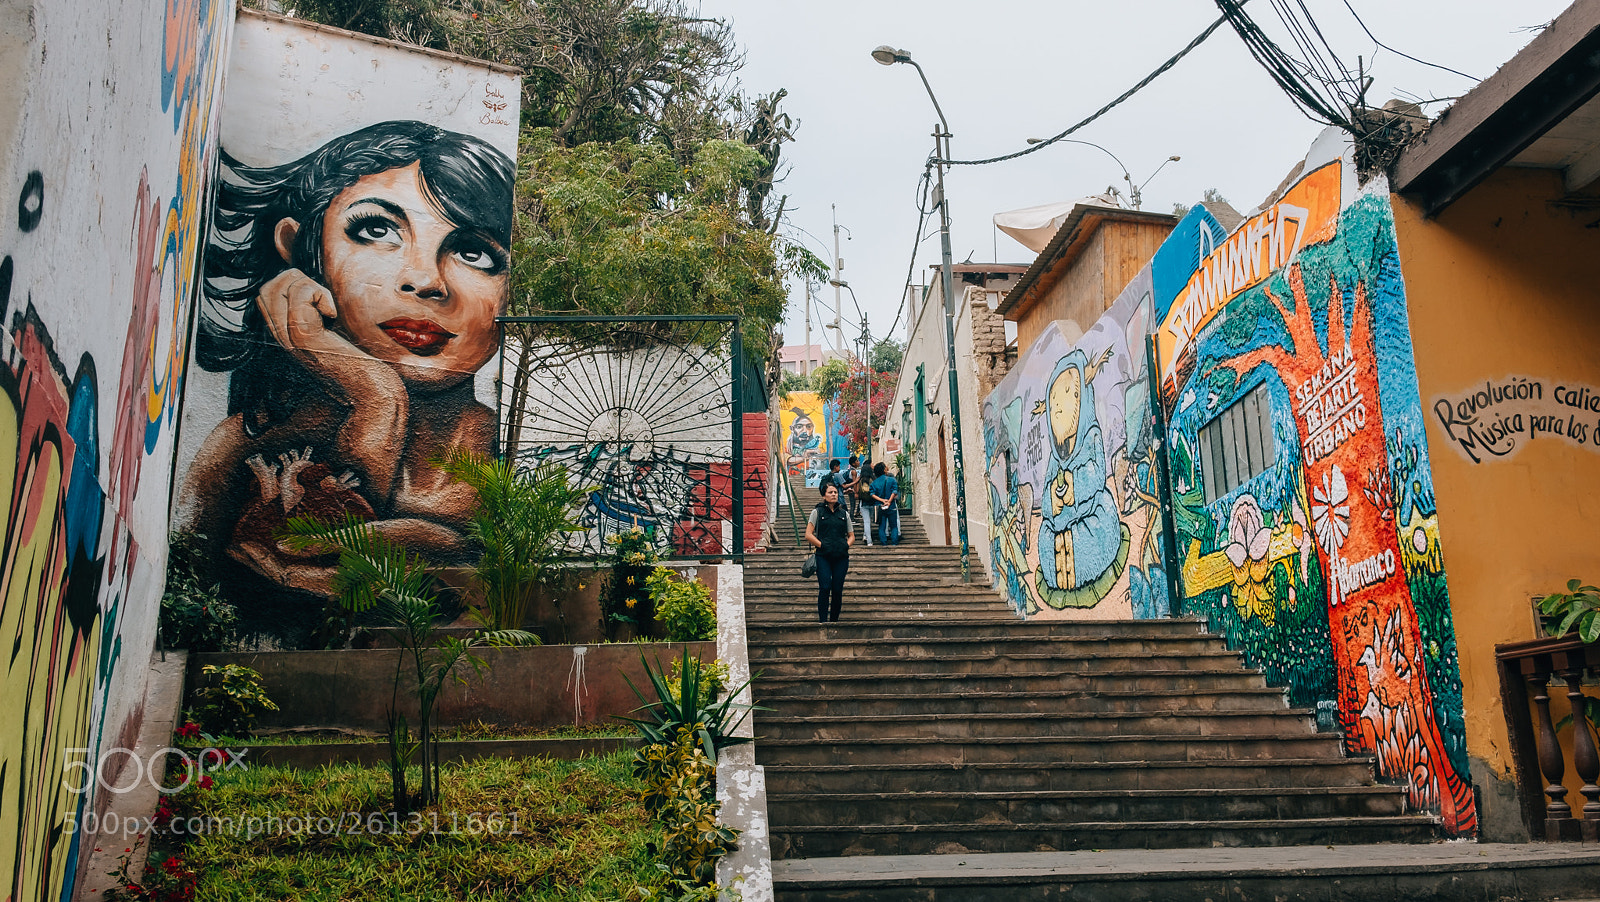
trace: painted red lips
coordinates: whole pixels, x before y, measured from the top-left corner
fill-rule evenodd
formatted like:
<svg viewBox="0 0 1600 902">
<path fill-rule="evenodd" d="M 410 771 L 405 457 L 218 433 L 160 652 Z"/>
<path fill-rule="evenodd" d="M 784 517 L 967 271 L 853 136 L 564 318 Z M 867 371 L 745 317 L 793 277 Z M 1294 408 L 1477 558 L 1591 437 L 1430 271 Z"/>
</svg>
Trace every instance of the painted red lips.
<svg viewBox="0 0 1600 902">
<path fill-rule="evenodd" d="M 391 339 L 414 354 L 421 356 L 431 356 L 441 351 L 456 335 L 431 321 L 406 318 L 396 318 L 379 324 L 379 328 L 385 332 Z"/>
</svg>

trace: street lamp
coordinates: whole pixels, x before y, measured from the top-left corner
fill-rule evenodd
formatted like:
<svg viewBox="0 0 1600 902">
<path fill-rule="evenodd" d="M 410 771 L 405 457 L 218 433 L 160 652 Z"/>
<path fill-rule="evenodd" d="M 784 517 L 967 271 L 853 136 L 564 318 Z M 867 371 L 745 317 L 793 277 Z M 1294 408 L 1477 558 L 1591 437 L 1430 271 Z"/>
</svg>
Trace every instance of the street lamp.
<svg viewBox="0 0 1600 902">
<path fill-rule="evenodd" d="M 1095 143 L 1076 139 L 1058 138 L 1055 143 L 1072 143 L 1091 147 L 1100 150 L 1112 158 L 1123 172 L 1124 178 L 1129 187 L 1129 200 L 1134 210 L 1142 209 L 1142 188 L 1150 182 L 1168 163 L 1180 161 L 1181 157 L 1176 155 L 1170 156 L 1157 167 L 1155 171 L 1141 183 L 1135 183 L 1126 167 L 1118 157 L 1108 149 Z M 1045 139 L 1035 138 L 1027 138 L 1027 143 L 1031 145 L 1045 143 Z"/>
<path fill-rule="evenodd" d="M 941 245 L 942 255 L 941 278 L 945 307 L 949 391 L 950 395 L 949 418 L 951 423 L 958 527 L 961 552 L 962 582 L 970 582 L 968 526 L 964 477 L 964 449 L 955 353 L 955 302 L 953 280 L 953 258 L 950 239 L 950 220 L 944 182 L 951 135 L 947 121 L 922 69 L 905 50 L 881 44 L 871 54 L 874 60 L 886 66 L 902 63 L 910 64 L 916 69 L 939 118 L 939 126 L 934 130 L 935 148 L 932 164 L 937 168 L 938 178 L 935 199 L 941 215 Z"/>
</svg>

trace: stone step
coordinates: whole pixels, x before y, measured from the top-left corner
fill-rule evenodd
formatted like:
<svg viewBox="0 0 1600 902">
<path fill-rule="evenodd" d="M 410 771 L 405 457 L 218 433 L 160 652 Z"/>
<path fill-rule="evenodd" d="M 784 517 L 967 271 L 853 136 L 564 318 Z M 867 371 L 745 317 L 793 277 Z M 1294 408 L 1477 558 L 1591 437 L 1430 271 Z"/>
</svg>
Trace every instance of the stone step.
<svg viewBox="0 0 1600 902">
<path fill-rule="evenodd" d="M 757 728 L 756 758 L 758 764 L 788 765 L 877 764 L 885 762 L 944 765 L 1025 762 L 1054 767 L 1063 762 L 1124 761 L 1270 760 L 1280 758 L 1318 758 L 1340 760 L 1343 740 L 1335 734 L 1282 735 L 1275 732 L 1211 736 L 1141 735 L 1020 737 L 987 741 L 962 738 L 912 737 L 889 739 L 762 739 Z"/>
<path fill-rule="evenodd" d="M 1347 787 L 1275 787 L 1263 788 L 1073 791 L 969 792 L 953 791 L 810 794 L 768 793 L 770 829 L 780 831 L 799 826 L 926 826 L 952 822 L 1043 824 L 1108 822 L 1296 820 L 1337 817 L 1381 817 L 1405 815 L 1406 799 L 1403 788 L 1388 786 L 1355 786 Z"/>
<path fill-rule="evenodd" d="M 755 733 L 764 740 L 811 738 L 820 742 L 850 739 L 876 739 L 888 742 L 914 738 L 940 738 L 960 741 L 1097 737 L 1109 739 L 1128 736 L 1203 737 L 1229 737 L 1249 733 L 1291 737 L 1314 734 L 1313 711 L 1282 709 L 1274 711 L 1229 710 L 1199 713 L 1177 712 L 1132 713 L 1086 712 L 860 715 L 792 717 L 756 712 Z"/>
<path fill-rule="evenodd" d="M 1175 761 L 1108 761 L 1054 762 L 1044 766 L 1031 762 L 966 763 L 961 765 L 894 763 L 801 766 L 770 764 L 764 768 L 768 793 L 835 793 L 859 791 L 865 786 L 881 792 L 964 791 L 969 792 L 1157 790 L 1259 788 L 1291 786 L 1306 787 L 1360 786 L 1373 784 L 1372 759 L 1364 757 L 1335 759 L 1319 758 L 1280 758 L 1239 762 L 1223 760 Z"/>
<path fill-rule="evenodd" d="M 840 658 L 817 656 L 759 660 L 759 668 L 766 676 L 819 676 L 827 674 L 846 674 L 879 673 L 889 677 L 913 673 L 1008 673 L 1017 674 L 1059 670 L 1067 667 L 1101 672 L 1124 671 L 1153 664 L 1147 655 L 1068 658 L 1056 653 L 955 654 L 943 656 L 912 651 L 899 659 L 859 658 Z M 1163 656 L 1159 663 L 1163 670 L 1213 670 L 1226 665 L 1242 666 L 1242 658 L 1238 652 L 1216 651 Z"/>
<path fill-rule="evenodd" d="M 873 692 L 917 695 L 936 699 L 981 692 L 1001 692 L 1013 690 L 1017 675 L 1004 669 L 990 672 L 885 674 L 874 671 L 851 674 L 784 676 L 762 670 L 752 688 L 758 700 L 780 697 L 815 697 L 824 698 Z M 1029 690 L 1042 692 L 1159 691 L 1183 692 L 1244 690 L 1265 687 L 1261 672 L 1234 668 L 1194 669 L 1190 670 L 1146 669 L 1132 672 L 1055 668 L 1028 673 L 1022 684 Z"/>
<path fill-rule="evenodd" d="M 843 659 L 948 657 L 957 656 L 996 656 L 1028 653 L 1064 659 L 1144 656 L 1153 657 L 1179 656 L 1227 651 L 1220 639 L 1198 636 L 1109 636 L 1100 638 L 1030 634 L 1014 635 L 1009 632 L 1001 635 L 977 636 L 970 635 L 909 637 L 900 639 L 863 638 L 795 639 L 783 643 L 750 645 L 750 663 L 796 658 L 838 658 Z"/>
<path fill-rule="evenodd" d="M 1044 853 L 869 856 L 797 859 L 774 862 L 772 870 L 777 902 L 1197 902 L 1291 902 L 1497 902 L 1501 900 L 1595 902 L 1600 849 L 1579 843 L 1502 844 L 1465 842 L 1451 843 L 1278 846 L 1270 849 L 1232 848 L 1169 850 L 1123 849 Z"/>
<path fill-rule="evenodd" d="M 815 624 L 790 626 L 768 625 L 750 628 L 748 634 L 750 647 L 787 642 L 797 639 L 907 639 L 931 635 L 940 636 L 970 635 L 991 636 L 1001 631 L 1016 635 L 1039 635 L 1098 639 L 1106 637 L 1157 637 L 1172 636 L 1221 638 L 1201 631 L 1200 621 L 1183 619 L 1139 621 L 1114 623 L 1083 621 L 1022 620 L 1007 616 L 987 620 L 942 624 L 910 619 L 897 622 L 877 622 L 869 624 L 839 623 L 823 626 Z"/>
<path fill-rule="evenodd" d="M 931 607 L 955 610 L 978 609 L 988 610 L 990 617 L 1003 616 L 1011 612 L 1010 606 L 993 592 L 983 588 L 957 586 L 937 587 L 912 587 L 865 583 L 854 587 L 847 580 L 841 600 L 848 604 L 886 607 L 914 603 Z M 764 611 L 778 613 L 786 610 L 803 608 L 808 601 L 814 602 L 818 593 L 818 584 L 814 580 L 781 589 L 774 589 L 754 598 L 747 595 L 745 611 Z"/>
<path fill-rule="evenodd" d="M 948 562 L 959 567 L 960 551 L 956 546 L 902 544 L 898 546 L 887 546 L 876 543 L 869 545 L 858 541 L 849 549 L 853 559 L 858 554 L 871 557 L 874 561 L 890 563 L 897 561 L 925 561 Z M 798 561 L 815 550 L 807 546 L 784 546 L 771 548 L 759 554 L 752 554 L 745 564 L 760 568 L 774 566 L 777 562 Z M 983 570 L 983 560 L 974 553 L 969 553 L 968 558 L 969 569 L 975 572 Z"/>
<path fill-rule="evenodd" d="M 943 574 L 924 572 L 915 576 L 891 575 L 863 572 L 853 563 L 845 581 L 845 593 L 848 598 L 866 589 L 880 595 L 888 592 L 928 594 L 936 594 L 948 589 L 979 589 L 997 602 L 1001 597 L 985 583 L 963 583 L 957 573 Z M 762 595 L 816 592 L 818 585 L 816 577 L 802 577 L 797 569 L 793 574 L 786 574 L 748 580 L 745 587 L 747 595 L 757 591 Z"/>
<path fill-rule="evenodd" d="M 1338 845 L 1379 842 L 1431 842 L 1438 838 L 1438 820 L 1427 816 L 1403 816 L 1211 821 L 1090 822 L 1067 824 L 999 824 L 971 822 L 921 825 L 879 825 L 772 828 L 770 838 L 773 859 L 855 855 L 921 855 L 933 853 L 1061 851 L 1083 849 L 1126 848 L 1164 849 L 1244 846 L 1268 847 L 1311 844 Z"/>
<path fill-rule="evenodd" d="M 770 710 L 759 716 L 815 717 L 833 714 L 879 717 L 901 714 L 1052 713 L 1064 711 L 1118 713 L 1245 711 L 1282 711 L 1286 703 L 1283 689 L 1261 687 L 1218 690 L 1162 691 L 1089 691 L 1067 692 L 1026 691 L 970 691 L 951 697 L 931 697 L 918 693 L 785 696 L 762 692 L 759 703 Z"/>
</svg>

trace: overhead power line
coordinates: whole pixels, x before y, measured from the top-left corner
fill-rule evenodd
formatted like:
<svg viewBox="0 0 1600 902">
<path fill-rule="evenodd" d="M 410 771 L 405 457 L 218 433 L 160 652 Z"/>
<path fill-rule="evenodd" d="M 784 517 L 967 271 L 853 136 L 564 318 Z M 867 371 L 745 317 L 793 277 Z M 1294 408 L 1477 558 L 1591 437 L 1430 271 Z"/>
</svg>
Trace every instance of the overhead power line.
<svg viewBox="0 0 1600 902">
<path fill-rule="evenodd" d="M 1006 161 L 1033 153 L 1067 137 L 1096 120 L 1134 95 L 1174 66 L 1207 39 L 1228 19 L 1224 16 L 1213 22 L 1176 54 L 1136 84 L 1089 116 L 1059 133 L 1017 152 L 984 159 L 972 160 L 930 160 L 928 165 L 982 165 Z"/>
<path fill-rule="evenodd" d="M 1455 69 L 1424 60 L 1406 53 L 1388 45 L 1377 39 L 1353 7 L 1348 0 L 1343 0 L 1344 4 L 1356 21 L 1367 35 L 1377 46 L 1417 63 L 1464 77 L 1476 82 L 1481 80 L 1473 76 Z"/>
</svg>

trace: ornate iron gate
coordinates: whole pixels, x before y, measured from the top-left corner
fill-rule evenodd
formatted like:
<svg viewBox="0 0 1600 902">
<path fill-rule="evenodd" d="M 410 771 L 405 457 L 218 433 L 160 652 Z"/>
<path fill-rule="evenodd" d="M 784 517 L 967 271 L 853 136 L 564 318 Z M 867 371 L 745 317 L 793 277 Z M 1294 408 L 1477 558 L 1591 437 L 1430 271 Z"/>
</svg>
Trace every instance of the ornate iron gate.
<svg viewBox="0 0 1600 902">
<path fill-rule="evenodd" d="M 643 528 L 663 555 L 682 558 L 741 557 L 743 541 L 741 336 L 738 317 L 598 317 L 503 317 L 498 400 L 500 452 L 527 470 L 551 463 L 565 470 L 571 483 L 589 491 L 570 550 L 581 556 L 596 557 L 610 553 L 610 539 L 623 530 Z"/>
</svg>

